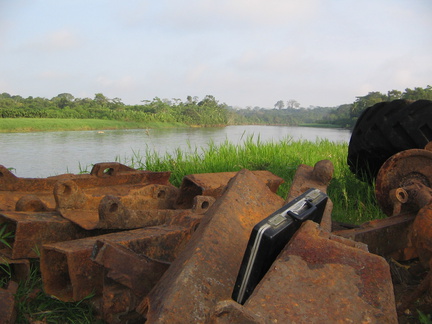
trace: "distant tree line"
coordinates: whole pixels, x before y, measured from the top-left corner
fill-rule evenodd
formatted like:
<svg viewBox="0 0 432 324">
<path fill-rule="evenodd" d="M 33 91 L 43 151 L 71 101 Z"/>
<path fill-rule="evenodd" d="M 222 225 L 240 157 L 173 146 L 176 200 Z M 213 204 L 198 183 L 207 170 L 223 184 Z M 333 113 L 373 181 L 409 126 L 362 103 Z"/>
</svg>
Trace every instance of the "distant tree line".
<svg viewBox="0 0 432 324">
<path fill-rule="evenodd" d="M 57 118 L 100 119 L 145 122 L 177 122 L 192 125 L 226 125 L 230 122 L 232 111 L 228 110 L 226 104 L 220 103 L 211 95 L 207 95 L 204 99 L 200 100 L 196 97 L 188 96 L 184 103 L 179 99 L 168 100 L 156 97 L 152 100 L 145 100 L 139 105 L 126 105 L 118 98 L 110 99 L 98 92 L 93 99 L 87 98 L 76 98 L 68 93 L 62 93 L 51 99 L 36 97 L 24 98 L 20 96 L 3 93 L 0 96 L 0 118 Z"/>
<path fill-rule="evenodd" d="M 412 101 L 423 99 L 432 100 L 432 86 L 429 85 L 424 88 L 418 87 L 412 89 L 408 88 L 403 92 L 396 90 L 389 91 L 385 94 L 378 92 L 370 92 L 366 95 L 357 97 L 354 103 L 342 105 L 334 109 L 330 110 L 328 114 L 322 119 L 322 123 L 326 123 L 340 125 L 344 127 L 350 128 L 354 127 L 356 121 L 365 109 L 376 104 L 377 103 L 387 101 L 392 101 L 397 99 L 414 100 Z"/>
<path fill-rule="evenodd" d="M 257 107 L 249 107 L 236 112 L 245 118 L 245 120 L 255 123 L 280 124 L 289 125 L 315 124 L 326 125 L 348 128 L 353 128 L 358 118 L 365 109 L 377 103 L 385 101 L 390 101 L 398 99 L 415 100 L 425 99 L 432 100 L 432 86 L 429 85 L 425 88 L 417 87 L 413 89 L 408 88 L 403 92 L 396 90 L 389 91 L 385 94 L 378 92 L 369 92 L 368 95 L 356 97 L 355 102 L 348 104 L 343 104 L 337 107 L 316 107 L 302 108 L 298 102 L 292 99 L 287 101 L 279 100 L 274 104 L 274 109 L 268 109 Z"/>
<path fill-rule="evenodd" d="M 105 119 L 144 122 L 176 122 L 190 125 L 213 126 L 220 125 L 251 124 L 286 125 L 293 126 L 307 124 L 326 124 L 339 127 L 352 128 L 357 119 L 366 108 L 382 101 L 391 101 L 397 99 L 415 100 L 424 99 L 432 100 L 432 86 L 429 85 L 425 88 L 417 87 L 413 89 L 406 88 L 404 92 L 393 90 L 389 91 L 385 94 L 378 92 L 370 92 L 366 95 L 357 97 L 354 103 L 340 105 L 339 107 L 314 107 L 304 108 L 295 100 L 291 99 L 286 102 L 278 100 L 272 109 L 257 107 L 248 107 L 244 109 L 236 109 L 218 101 L 213 95 L 207 95 L 201 100 L 197 97 L 187 96 L 186 100 L 175 98 L 169 100 L 156 97 L 151 100 L 143 100 L 141 105 L 125 105 L 120 98 L 109 99 L 101 93 L 95 94 L 94 98 L 75 98 L 72 94 L 62 93 L 50 99 L 38 97 L 31 97 L 24 98 L 18 95 L 12 95 L 5 93 L 0 93 L 0 118 L 54 118 Z"/>
</svg>

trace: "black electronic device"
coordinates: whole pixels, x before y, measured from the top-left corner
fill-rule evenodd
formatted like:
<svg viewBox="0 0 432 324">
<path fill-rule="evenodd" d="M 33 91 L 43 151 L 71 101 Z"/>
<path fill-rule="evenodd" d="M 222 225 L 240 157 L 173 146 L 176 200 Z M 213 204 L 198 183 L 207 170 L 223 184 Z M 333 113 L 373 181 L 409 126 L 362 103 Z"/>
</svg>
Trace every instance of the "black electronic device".
<svg viewBox="0 0 432 324">
<path fill-rule="evenodd" d="M 278 255 L 299 228 L 304 221 L 311 220 L 320 223 L 329 196 L 318 189 L 312 188 L 294 199 L 284 206 L 254 226 L 250 237 L 248 243 L 232 295 L 233 299 L 242 305 L 245 302 L 261 279 L 262 279 Z"/>
</svg>

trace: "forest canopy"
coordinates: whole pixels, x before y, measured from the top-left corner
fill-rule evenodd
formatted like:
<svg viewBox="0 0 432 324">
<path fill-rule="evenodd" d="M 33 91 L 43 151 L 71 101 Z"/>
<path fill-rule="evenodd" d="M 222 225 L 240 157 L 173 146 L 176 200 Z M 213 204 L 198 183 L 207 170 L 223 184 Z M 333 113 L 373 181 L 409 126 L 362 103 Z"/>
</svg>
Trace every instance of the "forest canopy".
<svg viewBox="0 0 432 324">
<path fill-rule="evenodd" d="M 183 101 L 177 98 L 163 99 L 156 97 L 151 100 L 143 100 L 141 104 L 135 105 L 125 105 L 119 97 L 111 99 L 100 93 L 95 94 L 94 98 L 77 98 L 69 93 L 62 93 L 50 99 L 30 96 L 26 98 L 4 92 L 0 94 L 0 118 L 65 118 L 88 119 L 102 119 L 141 122 L 173 122 L 188 125 L 213 126 L 240 124 L 264 124 L 297 126 L 295 125 L 314 124 L 331 125 L 337 127 L 351 128 L 364 109 L 382 101 L 391 101 L 397 99 L 417 100 L 422 99 L 432 100 L 432 86 L 428 85 L 424 88 L 418 87 L 412 89 L 408 88 L 404 91 L 390 90 L 385 94 L 375 91 L 359 97 L 352 103 L 343 104 L 337 107 L 312 107 L 304 108 L 295 100 L 291 99 L 285 102 L 281 100 L 277 101 L 273 108 L 257 107 L 249 107 L 242 109 L 236 109 L 224 103 L 220 103 L 213 95 L 207 95 L 201 100 L 197 97 L 188 96 Z"/>
</svg>

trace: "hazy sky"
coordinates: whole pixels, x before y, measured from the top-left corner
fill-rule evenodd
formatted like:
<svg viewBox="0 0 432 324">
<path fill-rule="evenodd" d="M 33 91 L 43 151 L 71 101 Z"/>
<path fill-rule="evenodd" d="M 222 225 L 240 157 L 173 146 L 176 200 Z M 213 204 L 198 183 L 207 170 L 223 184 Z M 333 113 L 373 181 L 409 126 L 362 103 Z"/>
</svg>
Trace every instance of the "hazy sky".
<svg viewBox="0 0 432 324">
<path fill-rule="evenodd" d="M 15 95 L 51 98 L 66 92 L 80 98 L 94 98 L 95 93 L 102 93 L 110 99 L 117 97 L 127 104 L 137 104 L 155 97 L 186 100 L 187 95 L 202 97 L 212 95 L 221 102 L 240 107 L 252 106 L 271 107 L 279 100 L 295 99 L 303 106 L 334 106 L 355 101 L 356 96 L 366 95 L 370 91 L 404 90 L 410 88 L 432 86 L 432 0 L 182 0 L 126 1 L 98 0 L 0 0 L 0 93 L 5 92 Z"/>
</svg>

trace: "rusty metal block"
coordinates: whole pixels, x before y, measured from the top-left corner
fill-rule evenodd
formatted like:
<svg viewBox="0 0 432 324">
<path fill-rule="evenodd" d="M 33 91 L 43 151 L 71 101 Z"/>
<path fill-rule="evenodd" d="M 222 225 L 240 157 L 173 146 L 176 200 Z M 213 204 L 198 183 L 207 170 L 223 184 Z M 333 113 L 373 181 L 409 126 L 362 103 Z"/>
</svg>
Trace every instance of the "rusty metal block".
<svg viewBox="0 0 432 324">
<path fill-rule="evenodd" d="M 0 322 L 6 324 L 14 324 L 16 318 L 15 299 L 15 295 L 17 291 L 18 287 L 18 283 L 14 282 L 15 281 L 10 281 L 8 285 L 7 289 L 0 289 Z"/>
<path fill-rule="evenodd" d="M 159 260 L 160 255 L 152 255 L 155 251 L 154 247 L 146 246 L 146 249 L 135 252 L 122 245 L 109 242 L 110 241 L 97 241 L 94 246 L 93 251 L 92 260 L 101 265 L 107 270 L 105 276 L 112 279 L 129 288 L 137 295 L 142 297 L 147 295 L 168 268 L 172 261 L 174 260 L 177 250 L 174 246 L 171 250 L 164 249 L 164 260 Z M 167 255 L 171 253 L 174 255 Z"/>
<path fill-rule="evenodd" d="M 314 167 L 303 164 L 300 164 L 297 169 L 285 203 L 288 203 L 305 192 L 309 189 L 314 188 L 318 189 L 327 194 L 327 188 L 333 176 L 334 170 L 333 163 L 329 160 L 322 160 L 316 163 Z M 323 216 L 320 224 L 322 228 L 330 232 L 332 224 L 331 217 L 331 213 L 333 208 L 333 204 L 330 197 L 327 202 Z"/>
<path fill-rule="evenodd" d="M 105 240 L 114 243 L 120 244 L 134 251 L 144 250 L 153 255 L 158 255 L 158 260 L 164 260 L 172 256 L 174 251 L 183 246 L 183 241 L 190 237 L 191 233 L 191 229 L 177 226 L 163 226 L 159 227 L 149 227 L 140 229 L 108 234 L 80 239 L 76 240 L 44 245 L 41 250 L 41 261 L 40 266 L 44 288 L 47 293 L 54 296 L 64 301 L 77 301 L 82 299 L 92 293 L 98 295 L 101 293 L 103 285 L 103 274 L 104 268 L 99 264 L 93 261 L 91 258 L 95 243 L 99 240 Z"/>
<path fill-rule="evenodd" d="M 201 215 L 207 211 L 215 201 L 214 197 L 202 196 L 196 196 L 194 199 L 194 203 L 191 209 L 137 209 L 128 208 L 128 206 L 123 204 L 123 199 L 109 195 L 103 198 L 99 206 L 99 218 L 96 227 L 100 228 L 123 229 L 130 229 L 150 226 L 154 226 L 169 223 L 178 222 L 182 219 L 191 215 L 201 218 Z"/>
<path fill-rule="evenodd" d="M 100 316 L 108 323 L 124 323 L 129 320 L 138 320 L 143 323 L 142 315 L 138 314 L 135 309 L 144 296 L 153 288 L 171 263 L 176 258 L 198 226 L 202 216 L 185 211 L 194 211 L 199 212 L 203 208 L 210 197 L 202 197 L 206 199 L 195 199 L 194 210 L 184 210 L 184 216 L 171 222 L 181 224 L 190 234 L 183 237 L 179 240 L 174 236 L 164 236 L 162 241 L 157 242 L 153 241 L 148 244 L 132 244 L 127 246 L 105 240 L 96 242 L 93 249 L 92 259 L 104 268 L 102 295 L 97 306 Z"/>
<path fill-rule="evenodd" d="M 11 248 L 0 242 L 0 252 L 4 255 L 12 259 L 35 258 L 39 258 L 38 254 L 42 244 L 67 240 L 71 240 L 91 235 L 89 233 L 73 223 L 63 218 L 55 212 L 45 212 L 41 213 L 25 212 L 17 212 L 9 211 L 7 212 L 0 212 L 0 225 L 5 224 L 6 228 L 5 232 L 12 232 L 13 236 L 8 242 Z"/>
<path fill-rule="evenodd" d="M 180 187 L 180 194 L 177 201 L 176 208 L 182 208 L 184 209 L 191 208 L 193 204 L 193 198 L 200 195 L 205 196 L 209 196 L 217 198 L 221 196 L 229 181 L 231 179 L 238 173 L 236 172 L 220 172 L 216 173 L 194 174 L 185 176 Z M 276 193 L 279 187 L 284 181 L 284 180 L 268 171 L 252 171 L 254 175 L 266 183 L 266 184 L 272 192 Z"/>
<path fill-rule="evenodd" d="M 126 208 L 118 197 L 108 195 L 101 200 L 98 211 L 87 210 L 63 211 L 63 215 L 68 219 L 79 225 L 81 227 L 88 230 L 97 229 L 132 229 L 165 224 L 180 224 L 184 219 L 184 224 L 188 224 L 192 218 L 200 220 L 203 214 L 213 203 L 212 197 L 205 197 L 203 204 L 199 211 L 197 208 L 184 210 L 170 209 L 138 210 L 133 210 Z"/>
<path fill-rule="evenodd" d="M 282 206 L 284 200 L 272 192 L 264 182 L 248 170 L 242 170 L 230 181 L 222 196 L 216 200 L 212 207 L 204 216 L 200 225 L 185 248 L 174 261 L 154 288 L 137 309 L 139 313 L 144 315 L 149 323 L 169 323 L 176 322 L 179 318 L 186 323 L 201 323 L 208 319 L 212 309 L 218 301 L 230 298 L 247 243 L 252 229 L 255 224 Z"/>
<path fill-rule="evenodd" d="M 354 229 L 335 231 L 333 234 L 367 244 L 368 248 L 370 252 L 384 257 L 390 257 L 396 260 L 409 260 L 418 256 L 412 243 L 412 227 L 416 214 L 403 214 L 383 219 L 379 219 L 367 222 Z"/>
<path fill-rule="evenodd" d="M 56 209 L 60 212 L 62 216 L 88 230 L 100 228 L 128 229 L 161 224 L 156 221 L 160 217 L 156 210 L 163 210 L 172 209 L 175 200 L 178 194 L 178 189 L 171 185 L 150 184 L 143 186 L 114 186 L 102 188 L 98 188 L 87 193 L 83 190 L 72 180 L 57 183 L 54 190 L 54 194 L 56 201 Z M 142 210 L 145 214 L 145 220 L 140 221 L 144 216 L 138 215 Z M 151 220 L 155 221 L 151 224 Z"/>
<path fill-rule="evenodd" d="M 98 308 L 98 311 L 103 319 L 108 323 L 124 323 L 132 318 L 137 318 L 141 317 L 141 322 L 144 321 L 141 315 L 135 312 L 135 308 L 142 299 L 155 285 L 174 259 L 179 249 L 175 247 L 169 250 L 164 250 L 163 260 L 158 260 L 160 252 L 156 252 L 156 255 L 152 255 L 156 250 L 150 246 L 140 246 L 140 251 L 134 251 L 122 245 L 105 241 L 97 241 L 94 247 L 92 259 L 99 264 L 104 267 L 103 284 L 101 302 Z M 166 253 L 174 253 L 168 256 Z M 182 242 L 178 242 L 180 247 Z"/>
<path fill-rule="evenodd" d="M 330 239 L 330 234 L 319 229 L 317 224 L 307 220 L 279 256 L 268 272 L 244 305 L 245 312 L 259 317 L 262 322 L 271 323 L 398 323 L 392 282 L 388 263 L 381 257 Z M 220 309 L 218 314 L 225 314 Z M 217 317 L 213 321 L 217 323 Z"/>
<path fill-rule="evenodd" d="M 119 163 L 113 162 L 109 163 L 98 163 L 93 166 L 90 174 L 66 174 L 44 178 L 23 178 L 17 177 L 5 167 L 0 164 L 0 209 L 10 211 L 15 209 L 15 205 L 23 196 L 32 195 L 38 197 L 47 208 L 52 209 L 55 207 L 55 201 L 53 195 L 54 186 L 59 181 L 73 180 L 80 189 L 89 189 L 98 187 L 143 185 L 156 183 L 163 185 L 168 185 L 171 172 L 156 172 L 136 170 Z"/>
</svg>

